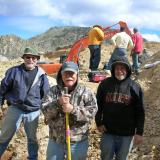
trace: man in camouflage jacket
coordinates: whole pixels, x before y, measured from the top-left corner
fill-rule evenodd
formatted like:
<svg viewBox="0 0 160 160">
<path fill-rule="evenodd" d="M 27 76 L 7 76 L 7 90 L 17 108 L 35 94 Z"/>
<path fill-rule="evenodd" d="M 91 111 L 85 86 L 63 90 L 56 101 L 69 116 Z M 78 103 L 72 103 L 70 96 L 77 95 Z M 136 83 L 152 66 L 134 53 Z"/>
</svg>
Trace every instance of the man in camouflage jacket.
<svg viewBox="0 0 160 160">
<path fill-rule="evenodd" d="M 63 160 L 66 153 L 66 136 L 65 132 L 66 128 L 65 123 L 65 113 L 68 112 L 69 114 L 70 135 L 71 139 L 71 146 L 72 160 L 79 160 L 77 159 L 85 160 L 87 155 L 88 145 L 88 136 L 89 126 L 97 111 L 97 107 L 96 98 L 90 89 L 82 85 L 78 85 L 78 67 L 75 63 L 71 62 L 64 62 L 57 76 L 57 85 L 52 87 L 51 87 L 50 91 L 47 96 L 43 99 L 42 108 L 45 118 L 45 123 L 49 125 L 49 141 L 47 151 L 47 159 L 50 160 L 54 159 L 55 160 Z M 64 93 L 64 87 L 68 87 L 68 94 Z"/>
</svg>

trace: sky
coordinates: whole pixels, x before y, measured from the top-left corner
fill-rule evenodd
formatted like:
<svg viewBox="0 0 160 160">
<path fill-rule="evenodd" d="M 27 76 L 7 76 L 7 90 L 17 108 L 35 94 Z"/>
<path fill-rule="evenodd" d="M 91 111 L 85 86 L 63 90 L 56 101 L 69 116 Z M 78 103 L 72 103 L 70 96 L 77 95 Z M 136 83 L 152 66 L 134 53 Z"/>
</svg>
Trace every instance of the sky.
<svg viewBox="0 0 160 160">
<path fill-rule="evenodd" d="M 14 34 L 24 39 L 28 39 L 44 32 L 48 30 L 49 28 L 57 26 L 57 27 L 64 26 L 77 26 L 90 27 L 96 24 L 102 25 L 104 27 L 110 26 L 119 22 L 119 21 L 123 21 L 127 23 L 128 27 L 132 29 L 132 28 L 136 27 L 142 35 L 145 38 L 150 41 L 155 41 L 160 42 L 160 0 L 148 0 L 150 1 L 142 0 L 0 0 L 0 35 L 5 35 Z"/>
</svg>

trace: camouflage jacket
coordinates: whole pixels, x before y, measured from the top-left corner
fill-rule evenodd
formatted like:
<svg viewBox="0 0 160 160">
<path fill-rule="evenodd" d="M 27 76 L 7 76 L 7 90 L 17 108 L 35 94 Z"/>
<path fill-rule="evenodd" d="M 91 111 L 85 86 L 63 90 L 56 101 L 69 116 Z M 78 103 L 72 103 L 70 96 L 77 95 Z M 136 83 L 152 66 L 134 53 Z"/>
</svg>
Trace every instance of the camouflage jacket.
<svg viewBox="0 0 160 160">
<path fill-rule="evenodd" d="M 70 135 L 71 139 L 71 143 L 75 143 L 82 140 L 86 139 L 88 135 L 89 127 L 89 126 L 97 111 L 97 104 L 95 95 L 94 95 L 90 89 L 82 85 L 77 85 L 75 89 L 70 93 L 71 95 L 70 102 L 73 106 L 74 107 L 72 111 L 69 115 Z M 63 94 L 62 89 L 60 85 L 56 85 L 56 86 L 51 87 L 50 91 L 47 96 L 43 99 L 42 104 L 42 111 L 45 117 L 46 121 L 49 126 L 49 135 L 50 139 L 54 139 L 57 143 L 64 144 L 62 145 L 66 144 L 65 123 L 65 114 L 62 109 L 62 106 L 59 105 L 57 101 L 58 101 L 59 97 Z"/>
</svg>

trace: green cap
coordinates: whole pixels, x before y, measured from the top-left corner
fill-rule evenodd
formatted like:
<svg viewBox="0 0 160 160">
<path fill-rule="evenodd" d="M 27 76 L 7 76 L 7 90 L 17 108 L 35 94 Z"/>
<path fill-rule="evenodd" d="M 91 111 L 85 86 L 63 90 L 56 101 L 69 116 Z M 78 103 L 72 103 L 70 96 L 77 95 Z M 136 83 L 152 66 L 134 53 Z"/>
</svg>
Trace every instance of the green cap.
<svg viewBox="0 0 160 160">
<path fill-rule="evenodd" d="M 37 57 L 37 59 L 40 59 L 40 54 L 39 56 L 38 50 L 37 52 L 34 48 L 30 47 L 26 47 L 24 50 L 24 53 L 22 57 L 23 59 L 25 55 L 32 55 Z"/>
</svg>

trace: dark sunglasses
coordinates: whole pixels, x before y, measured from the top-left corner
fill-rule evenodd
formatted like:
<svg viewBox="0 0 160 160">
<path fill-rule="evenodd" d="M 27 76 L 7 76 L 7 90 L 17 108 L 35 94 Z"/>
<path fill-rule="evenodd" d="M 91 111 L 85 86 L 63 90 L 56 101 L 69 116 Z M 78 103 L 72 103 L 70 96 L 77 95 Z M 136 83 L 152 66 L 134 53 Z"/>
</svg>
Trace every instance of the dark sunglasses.
<svg viewBox="0 0 160 160">
<path fill-rule="evenodd" d="M 34 60 L 38 58 L 34 56 L 26 56 L 23 58 L 27 59 L 31 59 Z"/>
</svg>

